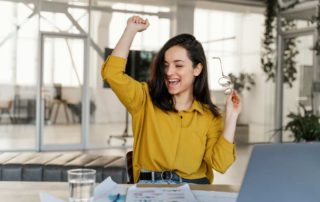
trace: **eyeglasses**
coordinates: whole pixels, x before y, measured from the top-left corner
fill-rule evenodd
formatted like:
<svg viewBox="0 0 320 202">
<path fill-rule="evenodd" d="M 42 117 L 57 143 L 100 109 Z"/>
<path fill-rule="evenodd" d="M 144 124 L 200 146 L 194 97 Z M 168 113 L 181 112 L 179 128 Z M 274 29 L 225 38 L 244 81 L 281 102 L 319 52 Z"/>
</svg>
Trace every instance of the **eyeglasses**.
<svg viewBox="0 0 320 202">
<path fill-rule="evenodd" d="M 224 75 L 223 71 L 222 66 L 221 58 L 219 57 L 212 57 L 213 59 L 218 60 L 219 60 L 220 70 L 221 68 L 222 77 L 220 77 L 218 81 L 219 85 L 220 85 L 225 88 L 224 92 L 226 95 L 231 94 L 231 93 L 233 89 L 233 85 L 231 81 L 231 78 L 228 76 Z"/>
</svg>

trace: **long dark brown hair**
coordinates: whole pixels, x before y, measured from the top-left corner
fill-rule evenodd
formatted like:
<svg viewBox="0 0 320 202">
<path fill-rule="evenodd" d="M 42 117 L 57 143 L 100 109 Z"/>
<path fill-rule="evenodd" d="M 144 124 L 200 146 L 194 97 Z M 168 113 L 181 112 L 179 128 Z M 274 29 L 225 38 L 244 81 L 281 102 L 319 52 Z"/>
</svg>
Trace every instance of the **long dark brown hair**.
<svg viewBox="0 0 320 202">
<path fill-rule="evenodd" d="M 200 63 L 203 67 L 201 73 L 195 79 L 193 85 L 193 94 L 194 98 L 198 101 L 204 106 L 210 109 L 214 116 L 220 116 L 220 114 L 217 106 L 212 103 L 209 90 L 208 81 L 207 64 L 205 54 L 202 46 L 200 42 L 196 40 L 195 36 L 188 34 L 180 34 L 168 40 L 160 50 L 158 53 L 151 66 L 151 80 L 149 81 L 150 93 L 152 101 L 156 106 L 163 110 L 168 111 L 176 111 L 173 101 L 172 95 L 170 95 L 167 88 L 165 84 L 165 77 L 166 77 L 164 64 L 165 58 L 165 52 L 169 49 L 174 46 L 180 46 L 187 50 L 188 57 L 192 62 L 194 68 Z"/>
</svg>

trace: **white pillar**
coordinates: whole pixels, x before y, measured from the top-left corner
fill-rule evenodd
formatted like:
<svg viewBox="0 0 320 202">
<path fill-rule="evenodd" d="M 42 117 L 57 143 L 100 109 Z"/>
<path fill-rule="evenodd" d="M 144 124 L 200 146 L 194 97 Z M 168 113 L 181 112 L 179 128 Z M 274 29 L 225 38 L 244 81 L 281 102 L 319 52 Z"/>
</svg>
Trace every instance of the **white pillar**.
<svg viewBox="0 0 320 202">
<path fill-rule="evenodd" d="M 177 1 L 176 8 L 176 13 L 174 19 L 172 30 L 172 34 L 174 35 L 177 34 L 186 33 L 193 34 L 194 30 L 194 16 L 195 4 L 195 0 L 186 0 L 184 1 Z"/>
<path fill-rule="evenodd" d="M 282 61 L 284 42 L 283 37 L 281 32 L 280 21 L 280 16 L 277 16 L 277 38 L 276 36 L 277 42 L 277 54 L 276 67 L 275 88 L 276 86 L 275 93 L 275 129 L 280 129 L 277 134 L 274 138 L 274 142 L 277 143 L 282 143 L 282 138 L 283 134 L 281 129 L 283 126 L 282 127 L 283 121 L 283 59 Z"/>
</svg>

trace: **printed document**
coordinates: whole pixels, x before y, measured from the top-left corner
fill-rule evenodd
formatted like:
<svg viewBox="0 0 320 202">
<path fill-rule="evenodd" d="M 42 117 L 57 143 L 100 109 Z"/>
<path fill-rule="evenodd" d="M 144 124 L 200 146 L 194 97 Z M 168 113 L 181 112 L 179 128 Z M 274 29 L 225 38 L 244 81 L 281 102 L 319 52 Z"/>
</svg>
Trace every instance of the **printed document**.
<svg viewBox="0 0 320 202">
<path fill-rule="evenodd" d="M 192 192 L 198 202 L 236 202 L 236 201 L 238 194 L 239 193 L 227 192 L 207 191 L 197 190 L 193 190 Z"/>
<path fill-rule="evenodd" d="M 126 200 L 128 202 L 182 202 L 195 202 L 197 201 L 192 193 L 191 189 L 190 188 L 188 184 L 178 187 L 138 187 L 134 185 L 129 188 L 127 193 Z"/>
</svg>

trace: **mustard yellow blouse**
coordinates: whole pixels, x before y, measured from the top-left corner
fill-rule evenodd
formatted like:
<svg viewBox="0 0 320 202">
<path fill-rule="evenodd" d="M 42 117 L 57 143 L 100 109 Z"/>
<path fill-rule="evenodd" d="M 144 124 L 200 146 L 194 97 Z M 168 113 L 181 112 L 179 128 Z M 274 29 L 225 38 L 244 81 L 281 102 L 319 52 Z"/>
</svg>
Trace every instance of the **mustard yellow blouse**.
<svg viewBox="0 0 320 202">
<path fill-rule="evenodd" d="M 110 85 L 112 89 L 124 105 L 128 110 L 132 117 L 132 126 L 134 138 L 133 153 L 133 159 L 134 181 L 137 183 L 141 169 L 156 171 L 171 170 L 176 172 L 180 176 L 187 179 L 193 179 L 207 177 L 212 184 L 213 178 L 213 169 L 219 172 L 224 173 L 235 160 L 235 145 L 229 142 L 221 135 L 223 130 L 223 118 L 214 117 L 210 111 L 195 100 L 189 110 L 177 112 L 167 112 L 160 109 L 153 104 L 149 92 L 148 85 L 144 82 L 138 82 L 124 73 L 127 60 L 119 57 L 111 56 L 105 62 L 102 67 L 102 76 Z"/>
</svg>

